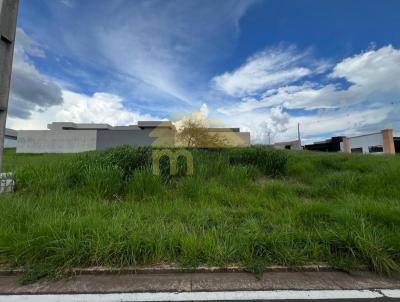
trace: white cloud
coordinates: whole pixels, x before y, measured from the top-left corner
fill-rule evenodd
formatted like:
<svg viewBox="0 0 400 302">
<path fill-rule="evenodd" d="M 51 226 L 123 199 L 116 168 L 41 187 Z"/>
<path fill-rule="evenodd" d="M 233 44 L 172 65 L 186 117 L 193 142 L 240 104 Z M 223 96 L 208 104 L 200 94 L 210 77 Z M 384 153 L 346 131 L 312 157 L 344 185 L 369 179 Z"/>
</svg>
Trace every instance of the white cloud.
<svg viewBox="0 0 400 302">
<path fill-rule="evenodd" d="M 37 43 L 31 39 L 31 37 L 27 35 L 23 29 L 19 27 L 17 27 L 16 32 L 16 38 L 15 49 L 14 51 L 17 56 L 21 56 L 27 54 L 35 57 L 39 57 L 43 58 L 47 56 L 46 55 L 45 53 L 38 43 Z"/>
<path fill-rule="evenodd" d="M 323 72 L 327 68 L 327 63 L 319 62 L 318 67 L 315 62 L 310 62 L 310 52 L 299 53 L 294 46 L 286 48 L 280 47 L 267 49 L 248 58 L 245 64 L 231 72 L 227 72 L 221 75 L 214 77 L 213 81 L 217 89 L 222 91 L 227 94 L 233 96 L 245 96 L 257 94 L 270 88 L 285 85 L 293 82 L 315 73 Z"/>
<path fill-rule="evenodd" d="M 60 0 L 60 3 L 64 5 L 69 8 L 74 8 L 75 6 L 75 2 L 72 0 Z"/>
<path fill-rule="evenodd" d="M 366 108 L 359 110 L 334 110 L 322 111 L 316 114 L 304 116 L 305 115 L 293 116 L 281 111 L 280 107 L 274 107 L 268 112 L 260 112 L 254 111 L 222 117 L 221 118 L 228 126 L 240 126 L 242 131 L 250 131 L 252 143 L 268 143 L 268 133 L 271 137 L 271 142 L 287 141 L 297 139 L 297 124 L 300 123 L 300 127 L 303 140 L 303 143 L 314 141 L 316 137 L 320 137 L 324 133 L 332 133 L 332 135 L 354 135 L 363 133 L 376 131 L 384 128 L 385 123 L 392 112 L 392 108 L 388 107 L 382 107 Z M 274 119 L 274 115 L 279 117 L 281 113 L 286 117 L 282 119 Z M 329 138 L 330 136 L 324 137 Z"/>
<path fill-rule="evenodd" d="M 31 60 L 31 57 L 36 57 L 45 58 L 46 54 L 22 29 L 18 28 L 17 33 L 12 75 L 12 83 L 9 106 L 10 104 L 7 126 L 16 129 L 46 129 L 48 123 L 58 121 L 107 123 L 113 125 L 124 125 L 137 123 L 138 120 L 159 120 L 160 118 L 126 109 L 123 104 L 123 100 L 120 96 L 113 94 L 98 92 L 90 96 L 63 89 L 57 83 L 37 69 Z"/>
<path fill-rule="evenodd" d="M 188 110 L 187 105 L 195 106 L 203 117 L 213 116 L 213 103 L 202 104 L 196 100 L 205 98 L 194 93 L 204 80 L 202 68 L 221 55 L 227 44 L 231 46 L 238 31 L 239 21 L 249 6 L 248 2 L 226 1 L 220 8 L 217 4 L 209 6 L 195 3 L 158 2 L 137 2 L 122 7 L 120 2 L 106 2 L 105 6 L 100 5 L 95 15 L 87 6 L 78 16 L 62 35 L 50 35 L 53 42 L 44 39 L 53 52 L 80 62 L 79 67 L 95 66 L 96 70 L 106 70 L 118 74 L 117 78 L 126 84 L 133 93 L 138 93 L 132 98 L 145 109 L 144 102 L 154 110 L 153 102 L 159 102 L 161 108 L 172 108 L 169 95 L 186 104 L 183 110 Z M 325 132 L 346 133 L 350 134 L 387 127 L 389 119 L 397 119 L 399 113 L 398 106 L 395 111 L 389 103 L 400 100 L 400 50 L 390 45 L 378 49 L 371 49 L 337 63 L 325 79 L 312 82 L 317 74 L 321 77 L 331 67 L 327 62 L 313 59 L 310 51 L 301 52 L 294 47 L 280 47 L 267 49 L 250 57 L 241 67 L 216 76 L 212 81 L 218 91 L 214 95 L 241 98 L 238 102 L 220 107 L 217 111 L 226 125 L 240 127 L 251 131 L 254 141 L 265 141 L 265 130 L 273 131 L 275 140 L 296 139 L 297 121 L 308 136 L 317 136 Z M 19 129 L 39 129 L 54 121 L 101 122 L 113 124 L 131 124 L 140 119 L 160 119 L 124 108 L 123 99 L 116 94 L 98 93 L 89 96 L 72 92 L 70 88 L 44 74 L 34 65 L 32 57 L 45 58 L 45 51 L 23 31 L 18 28 L 13 75 L 13 90 L 11 94 L 9 126 Z M 291 116 L 286 109 L 300 109 Z M 105 21 L 99 26 L 98 18 Z M 72 1 L 59 0 L 68 4 Z M 306 112 L 315 109 L 319 111 Z"/>
<path fill-rule="evenodd" d="M 326 84 L 311 82 L 304 82 L 298 85 L 277 85 L 255 96 L 249 94 L 236 104 L 216 109 L 228 118 L 236 121 L 245 127 L 253 130 L 255 140 L 266 140 L 260 134 L 260 129 L 264 131 L 266 127 L 284 140 L 295 137 L 296 123 L 300 122 L 309 136 L 316 136 L 322 133 L 333 132 L 339 134 L 357 134 L 372 131 L 377 131 L 385 127 L 395 127 L 400 125 L 396 120 L 396 115 L 400 114 L 399 106 L 400 92 L 400 50 L 390 45 L 379 49 L 367 51 L 343 60 L 335 65 L 332 71 L 328 76 Z M 289 109 L 298 109 L 302 110 L 294 116 L 285 116 L 286 124 L 279 130 L 279 120 L 273 120 L 274 116 L 280 116 L 282 107 Z M 339 79 L 343 79 L 350 83 L 346 89 Z M 309 111 L 314 109 L 320 109 L 317 113 L 305 114 L 304 111 Z M 251 119 L 251 123 L 246 125 L 246 119 Z M 259 113 L 266 110 L 271 109 L 266 113 Z"/>
<path fill-rule="evenodd" d="M 400 49 L 396 49 L 391 45 L 375 50 L 371 50 L 345 59 L 336 65 L 329 77 L 332 79 L 339 78 L 343 78 L 352 84 L 346 92 L 344 97 L 348 102 L 353 103 L 361 102 L 370 95 L 378 93 L 382 94 L 394 92 L 400 94 Z"/>
<path fill-rule="evenodd" d="M 96 93 L 90 96 L 69 91 L 63 91 L 63 97 L 64 101 L 61 105 L 54 106 L 44 111 L 37 111 L 33 112 L 31 118 L 27 120 L 15 117 L 9 117 L 7 123 L 8 127 L 16 129 L 46 129 L 48 123 L 57 122 L 95 123 L 106 123 L 112 125 L 126 125 L 135 124 L 140 120 L 161 120 L 161 118 L 147 114 L 140 114 L 139 112 L 128 110 L 123 106 L 123 100 L 120 96 L 107 93 Z"/>
<path fill-rule="evenodd" d="M 148 114 L 141 114 L 137 112 L 126 109 L 123 104 L 123 100 L 120 96 L 107 93 L 96 93 L 91 96 L 87 96 L 69 91 L 63 91 L 64 103 L 60 111 L 58 110 L 55 117 L 57 121 L 66 121 L 94 123 L 107 123 L 111 125 L 123 125 L 134 124 L 141 120 L 160 120 L 160 118 L 152 116 Z"/>
<path fill-rule="evenodd" d="M 271 108 L 270 112 L 271 120 L 277 125 L 284 126 L 288 123 L 289 119 L 289 114 L 288 114 L 285 112 L 283 112 L 283 108 L 280 106 L 272 108 Z"/>
<path fill-rule="evenodd" d="M 199 83 L 204 81 L 203 73 L 209 63 L 227 55 L 224 46 L 233 44 L 238 34 L 238 22 L 254 1 L 239 1 L 235 0 L 217 1 L 159 1 L 109 1 L 85 3 L 85 9 L 70 10 L 75 17 L 67 30 L 62 30 L 62 39 L 48 41 L 50 46 L 60 54 L 73 58 L 84 64 L 116 74 L 123 79 L 125 90 L 134 95 L 135 101 L 144 103 L 152 95 L 185 106 L 199 106 L 198 97 L 206 87 L 199 87 Z M 61 11 L 59 18 L 66 18 Z M 165 105 L 166 112 L 172 107 Z"/>
<path fill-rule="evenodd" d="M 220 113 L 230 114 L 249 111 L 256 109 L 279 105 L 293 109 L 304 109 L 308 110 L 322 108 L 339 108 L 344 106 L 348 106 L 369 101 L 371 97 L 378 102 L 388 101 L 391 96 L 387 94 L 395 93 L 395 98 L 400 96 L 400 50 L 395 49 L 390 45 L 377 50 L 372 50 L 343 60 L 334 67 L 332 73 L 327 77 L 330 79 L 344 78 L 352 84 L 346 89 L 342 89 L 337 84 L 333 83 L 322 85 L 315 83 L 305 82 L 301 85 L 295 86 L 281 86 L 275 87 L 274 94 L 269 94 L 265 97 L 245 97 L 241 102 L 229 107 L 222 107 L 218 109 Z"/>
<path fill-rule="evenodd" d="M 179 131 L 183 130 L 184 126 L 185 125 L 187 121 L 194 121 L 200 125 L 204 127 L 206 127 L 215 126 L 213 121 L 208 118 L 209 113 L 208 109 L 208 105 L 205 103 L 203 103 L 198 111 L 195 111 L 183 113 L 184 112 L 178 113 L 174 113 L 170 118 L 170 119 L 174 124 L 178 131 Z"/>
<path fill-rule="evenodd" d="M 259 98 L 253 97 L 248 97 L 244 98 L 238 103 L 228 107 L 223 107 L 217 108 L 218 112 L 223 113 L 228 115 L 238 113 L 251 111 L 257 109 L 280 105 L 290 109 L 304 109 L 309 110 L 321 108 L 336 108 L 343 100 L 342 92 L 337 90 L 336 86 L 332 84 L 327 85 L 322 87 L 318 84 L 307 83 L 297 86 L 284 86 L 276 89 L 274 94 Z"/>
<path fill-rule="evenodd" d="M 374 88 L 379 87 L 380 90 L 385 89 L 400 89 L 400 50 L 395 48 L 391 45 L 375 50 L 370 50 L 368 51 L 343 60 L 335 66 L 330 76 L 332 78 L 344 78 L 350 82 L 360 86 L 368 86 L 372 85 Z"/>
<path fill-rule="evenodd" d="M 54 81 L 39 71 L 37 69 L 31 61 L 29 57 L 36 57 L 45 58 L 45 53 L 21 28 L 17 28 L 16 37 L 16 41 L 12 71 L 10 98 L 8 111 L 9 115 L 24 118 L 29 118 L 32 112 L 36 110 L 44 110 L 51 106 L 61 104 L 62 102 L 62 96 L 61 87 Z"/>
<path fill-rule="evenodd" d="M 209 113 L 208 105 L 205 103 L 203 103 L 200 108 L 200 112 L 206 117 L 208 117 Z"/>
<path fill-rule="evenodd" d="M 113 125 L 121 125 L 136 124 L 138 120 L 160 120 L 160 118 L 147 114 L 141 114 L 135 111 L 126 109 L 123 104 L 123 100 L 120 96 L 113 94 L 97 92 L 92 95 L 86 95 L 63 89 L 57 83 L 37 69 L 31 59 L 32 57 L 45 58 L 46 56 L 45 51 L 21 29 L 17 29 L 15 50 L 12 74 L 12 86 L 10 96 L 10 105 L 7 123 L 7 127 L 17 129 L 46 129 L 48 123 L 57 121 L 62 122 L 68 121 L 72 122 L 101 123 L 107 123 Z M 206 104 L 203 110 L 207 109 Z"/>
</svg>

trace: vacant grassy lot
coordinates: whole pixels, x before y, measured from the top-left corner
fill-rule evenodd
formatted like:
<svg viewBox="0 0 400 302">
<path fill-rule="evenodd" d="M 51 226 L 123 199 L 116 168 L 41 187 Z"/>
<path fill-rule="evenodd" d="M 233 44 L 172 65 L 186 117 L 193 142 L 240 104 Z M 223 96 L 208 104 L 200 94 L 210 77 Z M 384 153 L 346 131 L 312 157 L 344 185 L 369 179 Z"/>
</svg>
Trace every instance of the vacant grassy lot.
<svg viewBox="0 0 400 302">
<path fill-rule="evenodd" d="M 168 177 L 165 172 L 167 162 L 162 160 L 162 176 L 152 176 L 150 163 L 151 149 L 120 148 L 115 150 L 75 155 L 16 155 L 13 150 L 6 153 L 6 170 L 15 171 L 17 180 L 17 193 L 0 196 L 0 263 L 13 266 L 24 266 L 28 271 L 27 278 L 33 279 L 47 275 L 56 276 L 68 268 L 100 265 L 125 266 L 165 263 L 177 263 L 185 266 L 238 264 L 258 272 L 268 265 L 297 265 L 325 262 L 340 268 L 350 269 L 358 265 L 366 265 L 375 272 L 388 273 L 400 270 L 400 156 L 369 156 L 299 152 L 277 152 L 266 149 L 218 150 L 211 151 L 193 150 L 195 175 Z M 182 174 L 184 163 L 180 162 L 178 171 Z"/>
</svg>

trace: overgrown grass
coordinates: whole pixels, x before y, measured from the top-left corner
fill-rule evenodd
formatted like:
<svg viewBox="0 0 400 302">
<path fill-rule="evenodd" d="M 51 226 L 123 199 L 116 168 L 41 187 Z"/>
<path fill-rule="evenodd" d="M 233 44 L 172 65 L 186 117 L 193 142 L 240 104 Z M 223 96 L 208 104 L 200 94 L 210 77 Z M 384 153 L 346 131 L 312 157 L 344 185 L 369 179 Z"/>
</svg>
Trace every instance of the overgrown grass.
<svg viewBox="0 0 400 302">
<path fill-rule="evenodd" d="M 168 160 L 162 159 L 160 177 L 151 174 L 151 148 L 135 149 L 124 147 L 112 150 L 74 155 L 16 155 L 14 151 L 6 151 L 5 170 L 16 172 L 17 190 L 14 194 L 0 195 L 0 262 L 5 265 L 27 268 L 26 280 L 33 280 L 45 276 L 57 277 L 72 267 L 86 267 L 95 265 L 116 266 L 146 265 L 160 263 L 175 263 L 186 266 L 212 265 L 225 266 L 232 264 L 242 265 L 253 271 L 260 272 L 268 265 L 296 265 L 326 262 L 339 268 L 350 269 L 366 264 L 373 271 L 387 274 L 400 271 L 400 158 L 395 156 L 367 156 L 286 151 L 275 151 L 264 148 L 213 150 L 192 150 L 194 161 L 194 176 L 184 176 L 185 163 L 179 160 L 178 175 L 172 178 L 168 174 Z"/>
</svg>

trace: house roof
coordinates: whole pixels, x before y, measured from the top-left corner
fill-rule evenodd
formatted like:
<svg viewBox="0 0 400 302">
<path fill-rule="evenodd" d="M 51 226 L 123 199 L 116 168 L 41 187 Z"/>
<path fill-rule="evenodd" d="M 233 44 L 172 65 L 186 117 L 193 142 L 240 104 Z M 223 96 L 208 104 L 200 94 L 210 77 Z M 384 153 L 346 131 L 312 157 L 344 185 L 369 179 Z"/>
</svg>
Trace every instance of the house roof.
<svg viewBox="0 0 400 302">
<path fill-rule="evenodd" d="M 17 138 L 17 131 L 9 128 L 6 128 L 5 131 L 5 136 L 10 138 L 11 137 Z"/>
<path fill-rule="evenodd" d="M 139 121 L 138 123 L 138 127 L 143 129 L 144 128 L 171 128 L 171 130 L 174 126 L 171 121 Z"/>
</svg>

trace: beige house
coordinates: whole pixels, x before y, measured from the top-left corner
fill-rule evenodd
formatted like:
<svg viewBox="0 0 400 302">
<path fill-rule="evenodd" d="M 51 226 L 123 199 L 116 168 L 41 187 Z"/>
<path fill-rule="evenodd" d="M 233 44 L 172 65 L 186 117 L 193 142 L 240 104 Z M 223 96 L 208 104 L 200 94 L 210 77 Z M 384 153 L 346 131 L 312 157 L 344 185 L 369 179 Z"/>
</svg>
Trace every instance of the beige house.
<svg viewBox="0 0 400 302">
<path fill-rule="evenodd" d="M 169 121 L 139 121 L 137 125 L 121 126 L 111 126 L 107 124 L 79 124 L 67 122 L 57 122 L 48 125 L 48 130 L 24 130 L 18 131 L 17 148 L 17 153 L 73 153 L 111 148 L 123 145 L 137 146 L 158 146 L 173 147 L 180 146 L 177 140 L 177 131 L 173 123 Z M 206 128 L 209 134 L 221 137 L 227 146 L 250 146 L 250 132 L 240 132 L 240 128 Z M 210 147 L 205 145 L 200 147 Z"/>
</svg>

